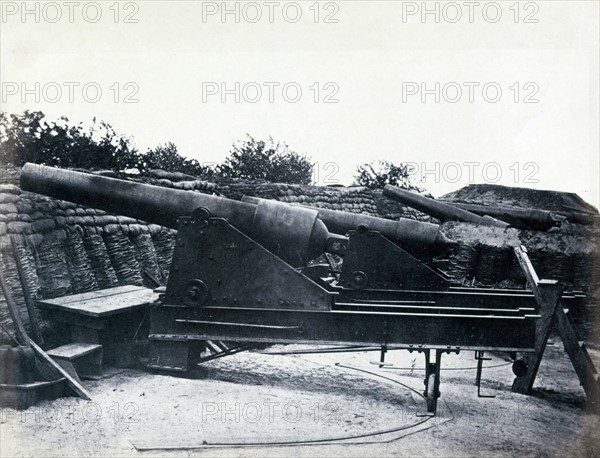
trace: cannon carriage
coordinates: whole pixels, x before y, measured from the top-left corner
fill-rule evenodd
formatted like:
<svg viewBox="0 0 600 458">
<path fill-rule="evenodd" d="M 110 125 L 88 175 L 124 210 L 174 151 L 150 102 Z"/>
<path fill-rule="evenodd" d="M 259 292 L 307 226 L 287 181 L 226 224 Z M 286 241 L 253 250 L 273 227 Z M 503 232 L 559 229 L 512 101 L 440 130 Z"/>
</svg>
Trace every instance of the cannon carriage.
<svg viewBox="0 0 600 458">
<path fill-rule="evenodd" d="M 249 198 L 238 201 L 194 192 L 175 190 L 83 173 L 25 164 L 21 177 L 21 189 L 178 229 L 177 238 L 167 285 L 159 301 L 150 310 L 148 367 L 172 371 L 187 371 L 201 362 L 206 343 L 216 341 L 235 342 L 239 349 L 251 343 L 304 343 L 341 346 L 351 349 L 381 348 L 382 364 L 386 350 L 395 349 L 423 352 L 426 361 L 424 382 L 428 413 L 435 413 L 439 393 L 441 357 L 446 352 L 475 351 L 481 361 L 485 351 L 503 351 L 515 356 L 514 372 L 522 377 L 529 369 L 519 355 L 539 351 L 537 324 L 543 313 L 537 291 L 477 288 L 471 289 L 454 285 L 414 253 L 439 251 L 456 242 L 443 237 L 438 225 L 410 220 L 393 221 L 364 215 L 289 205 L 280 202 Z M 310 263 L 323 253 L 332 253 L 343 257 L 340 273 L 328 265 Z M 576 301 L 576 294 L 561 295 L 564 302 Z M 526 265 L 526 252 L 517 254 Z M 230 354 L 236 348 L 228 347 L 221 353 Z M 543 290 L 547 287 L 542 281 L 538 289 Z M 482 377 L 479 363 L 477 381 Z M 491 223 L 502 228 L 508 224 Z"/>
</svg>

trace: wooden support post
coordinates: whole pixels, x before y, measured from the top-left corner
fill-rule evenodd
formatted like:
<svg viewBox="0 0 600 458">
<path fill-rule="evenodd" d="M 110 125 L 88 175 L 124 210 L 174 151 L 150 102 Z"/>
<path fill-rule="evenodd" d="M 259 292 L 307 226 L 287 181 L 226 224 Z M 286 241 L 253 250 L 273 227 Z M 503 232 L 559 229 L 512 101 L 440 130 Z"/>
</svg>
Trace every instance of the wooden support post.
<svg viewBox="0 0 600 458">
<path fill-rule="evenodd" d="M 2 290 L 5 297 L 9 313 L 14 324 L 16 329 L 17 339 L 21 345 L 29 346 L 29 340 L 22 322 L 19 315 L 17 306 L 15 302 L 9 287 L 5 280 L 4 274 L 0 268 L 0 287 Z"/>
<path fill-rule="evenodd" d="M 512 391 L 525 394 L 530 392 L 537 374 L 549 336 L 555 311 L 559 303 L 559 300 L 562 293 L 562 286 L 554 281 L 542 281 L 537 284 L 535 296 L 539 306 L 539 312 L 542 316 L 537 321 L 536 326 L 535 353 L 525 353 L 524 360 L 527 366 L 527 373 L 521 377 L 516 377 L 512 386 Z"/>
<path fill-rule="evenodd" d="M 31 330 L 33 331 L 34 339 L 38 344 L 43 345 L 43 337 L 42 337 L 38 314 L 26 280 L 25 271 L 18 250 L 18 246 L 16 238 L 12 235 L 11 240 L 18 275 L 23 292 L 25 303 L 27 308 L 30 321 Z"/>
<path fill-rule="evenodd" d="M 527 353 L 524 357 L 527 367 L 527 373 L 515 379 L 512 388 L 514 392 L 529 393 L 533 386 L 546 345 L 553 321 L 557 324 L 558 331 L 565 348 L 585 392 L 588 400 L 594 407 L 598 407 L 600 399 L 600 385 L 598 379 L 598 374 L 584 344 L 580 342 L 573 322 L 566 313 L 561 300 L 562 288 L 556 281 L 546 280 L 539 280 L 528 256 L 525 247 L 516 247 L 514 251 L 534 294 L 541 316 L 536 325 L 535 353 Z"/>
<path fill-rule="evenodd" d="M 560 302 L 555 312 L 555 316 L 559 332 L 563 341 L 565 350 L 568 354 L 589 402 L 596 407 L 600 407 L 600 385 L 598 382 L 598 373 L 590 357 L 584 344 L 580 341 L 573 323 L 569 316 L 565 312 Z"/>
<path fill-rule="evenodd" d="M 517 247 L 513 247 L 513 251 L 532 290 L 536 295 L 537 291 L 537 286 L 539 282 L 539 279 L 535 270 L 527 254 L 526 247 L 522 246 Z"/>
</svg>

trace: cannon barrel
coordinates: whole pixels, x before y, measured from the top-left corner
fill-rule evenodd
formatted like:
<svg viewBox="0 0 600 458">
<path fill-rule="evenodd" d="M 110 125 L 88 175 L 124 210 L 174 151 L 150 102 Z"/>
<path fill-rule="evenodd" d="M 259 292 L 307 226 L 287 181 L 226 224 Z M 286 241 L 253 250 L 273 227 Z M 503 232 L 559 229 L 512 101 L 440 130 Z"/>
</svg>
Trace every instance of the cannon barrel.
<svg viewBox="0 0 600 458">
<path fill-rule="evenodd" d="M 391 185 L 386 185 L 383 190 L 383 195 L 396 201 L 428 214 L 442 221 L 459 221 L 468 222 L 480 225 L 491 226 L 506 228 L 509 224 L 489 216 L 480 216 L 470 212 L 461 208 L 416 194 Z"/>
<path fill-rule="evenodd" d="M 20 185 L 23 190 L 33 192 L 165 226 L 176 229 L 178 217 L 191 215 L 194 210 L 201 207 L 207 208 L 213 216 L 227 219 L 234 226 L 292 265 L 300 267 L 336 244 L 331 240 L 340 240 L 340 236 L 330 233 L 318 216 L 317 211 L 306 208 L 294 207 L 274 201 L 266 201 L 256 205 L 201 193 L 173 189 L 67 170 L 27 163 L 22 169 Z"/>
<path fill-rule="evenodd" d="M 362 225 L 367 227 L 371 230 L 379 231 L 385 236 L 398 242 L 428 246 L 438 244 L 442 245 L 449 242 L 439 229 L 439 225 L 402 218 L 396 221 L 367 215 L 301 205 L 289 205 L 295 208 L 307 208 L 318 212 L 318 216 L 330 231 L 340 234 L 345 234 L 348 230 L 353 230 Z M 242 202 L 257 204 L 272 201 L 250 196 L 242 196 Z"/>
<path fill-rule="evenodd" d="M 523 208 L 488 205 L 457 203 L 450 204 L 478 215 L 488 215 L 511 223 L 515 219 L 521 221 L 524 225 L 535 229 L 546 230 L 552 227 L 559 227 L 564 220 L 577 224 L 588 225 L 598 224 L 600 221 L 600 215 L 589 212 L 561 210 L 553 211 L 538 209 Z"/>
<path fill-rule="evenodd" d="M 487 205 L 448 202 L 448 204 L 475 214 L 481 216 L 489 216 L 523 228 L 527 228 L 541 230 L 547 230 L 553 227 L 559 227 L 561 223 L 566 217 L 556 213 L 545 210 Z"/>
</svg>

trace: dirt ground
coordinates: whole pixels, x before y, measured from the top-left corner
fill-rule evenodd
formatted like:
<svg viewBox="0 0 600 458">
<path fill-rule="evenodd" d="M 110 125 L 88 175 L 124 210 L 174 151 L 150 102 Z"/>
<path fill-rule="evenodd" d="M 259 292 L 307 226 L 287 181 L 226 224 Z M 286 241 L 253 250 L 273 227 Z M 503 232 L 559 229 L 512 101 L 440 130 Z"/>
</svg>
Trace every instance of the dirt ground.
<svg viewBox="0 0 600 458">
<path fill-rule="evenodd" d="M 421 354 L 398 351 L 388 353 L 386 360 L 394 366 L 380 369 L 375 363 L 379 352 L 297 355 L 269 355 L 247 352 L 206 363 L 193 378 L 176 377 L 133 370 L 126 370 L 103 380 L 83 382 L 94 398 L 91 402 L 72 397 L 41 403 L 25 411 L 2 409 L 0 423 L 0 453 L 1 457 L 18 456 L 217 456 L 222 457 L 251 456 L 491 456 L 599 456 L 598 442 L 599 416 L 585 411 L 583 391 L 559 340 L 553 338 L 549 343 L 532 396 L 511 393 L 510 387 L 514 377 L 508 359 L 499 354 L 486 361 L 483 374 L 482 393 L 496 398 L 478 398 L 475 384 L 475 362 L 472 352 L 444 356 L 438 415 L 433 418 L 419 415 L 426 409 L 421 395 L 424 360 Z M 265 351 L 289 351 L 306 347 L 296 346 L 272 346 Z"/>
</svg>

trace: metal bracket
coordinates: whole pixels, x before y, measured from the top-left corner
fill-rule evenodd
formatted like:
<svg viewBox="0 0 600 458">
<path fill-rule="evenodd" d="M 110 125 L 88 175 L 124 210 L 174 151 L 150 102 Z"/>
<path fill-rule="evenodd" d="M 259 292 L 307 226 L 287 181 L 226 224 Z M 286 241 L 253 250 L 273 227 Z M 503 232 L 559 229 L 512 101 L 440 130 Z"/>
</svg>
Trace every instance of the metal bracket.
<svg viewBox="0 0 600 458">
<path fill-rule="evenodd" d="M 211 218 L 207 209 L 199 208 L 194 211 L 191 217 L 183 217 L 178 220 L 180 224 L 169 277 L 162 306 L 183 306 L 196 309 L 211 307 L 245 307 L 261 309 L 294 310 L 315 310 L 330 311 L 334 296 L 325 288 L 301 273 L 252 239 L 221 218 Z"/>
<path fill-rule="evenodd" d="M 380 360 L 379 368 L 380 368 L 384 367 L 385 359 L 385 355 L 389 349 L 387 348 L 389 332 L 388 327 L 388 322 L 384 320 L 383 324 L 382 343 L 381 347 Z"/>
<path fill-rule="evenodd" d="M 427 414 L 420 414 L 417 416 L 435 416 L 437 408 L 437 400 L 440 396 L 439 386 L 440 384 L 440 371 L 442 351 L 438 350 L 433 350 L 435 353 L 435 362 L 431 362 L 430 354 L 431 350 L 425 349 L 423 351 L 425 355 L 425 373 L 424 384 L 425 386 L 424 395 L 426 402 L 427 410 Z"/>
<path fill-rule="evenodd" d="M 493 358 L 484 357 L 484 351 L 475 351 L 474 354 L 475 358 L 477 361 L 476 384 L 477 388 L 477 394 L 479 398 L 495 398 L 497 395 L 487 395 L 481 394 L 481 378 L 483 366 L 483 361 L 489 361 Z"/>
<path fill-rule="evenodd" d="M 449 283 L 445 278 L 424 264 L 377 231 L 369 231 L 363 226 L 354 231 L 349 231 L 349 243 L 345 255 L 339 282 L 340 286 L 354 290 L 389 289 L 427 289 L 437 291 L 444 291 L 449 289 Z"/>
<path fill-rule="evenodd" d="M 379 368 L 386 366 L 385 361 L 385 355 L 387 352 L 388 351 L 387 344 L 382 344 L 381 347 L 380 359 Z"/>
</svg>

